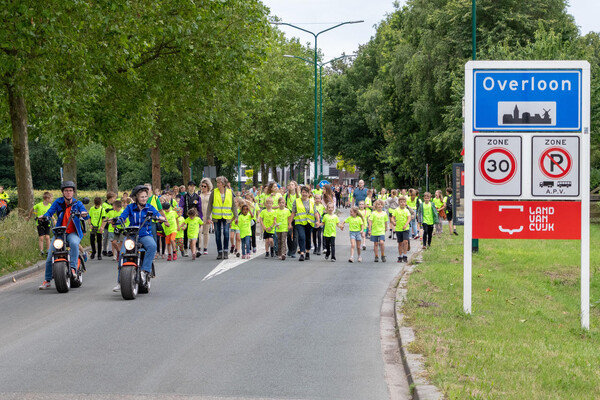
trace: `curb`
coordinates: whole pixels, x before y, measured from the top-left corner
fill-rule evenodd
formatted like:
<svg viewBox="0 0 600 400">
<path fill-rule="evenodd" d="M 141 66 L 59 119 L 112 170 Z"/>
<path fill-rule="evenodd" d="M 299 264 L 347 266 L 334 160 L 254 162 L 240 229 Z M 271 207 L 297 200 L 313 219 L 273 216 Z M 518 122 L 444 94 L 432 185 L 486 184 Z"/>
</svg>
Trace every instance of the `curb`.
<svg viewBox="0 0 600 400">
<path fill-rule="evenodd" d="M 427 379 L 423 355 L 411 353 L 408 347 L 415 339 L 415 334 L 411 327 L 402 326 L 404 316 L 401 311 L 402 306 L 406 300 L 408 280 L 415 267 L 413 262 L 420 259 L 422 251 L 418 251 L 411 256 L 407 265 L 403 270 L 396 289 L 395 300 L 396 298 L 395 318 L 396 328 L 398 333 L 397 337 L 402 361 L 413 399 L 418 400 L 440 400 L 444 398 L 443 394 Z"/>
<path fill-rule="evenodd" d="M 33 274 L 37 272 L 45 269 L 45 260 L 38 262 L 34 265 L 25 269 L 14 272 L 4 276 L 0 278 L 0 287 L 13 283 L 15 283 L 19 280 Z"/>
<path fill-rule="evenodd" d="M 9 274 L 4 276 L 0 277 L 0 288 L 1 288 L 12 283 L 16 283 L 17 281 L 34 274 L 40 271 L 45 271 L 45 266 L 46 260 L 41 260 L 36 263 L 32 266 Z M 89 251 L 92 248 L 88 246 L 84 248 L 85 251 Z"/>
</svg>

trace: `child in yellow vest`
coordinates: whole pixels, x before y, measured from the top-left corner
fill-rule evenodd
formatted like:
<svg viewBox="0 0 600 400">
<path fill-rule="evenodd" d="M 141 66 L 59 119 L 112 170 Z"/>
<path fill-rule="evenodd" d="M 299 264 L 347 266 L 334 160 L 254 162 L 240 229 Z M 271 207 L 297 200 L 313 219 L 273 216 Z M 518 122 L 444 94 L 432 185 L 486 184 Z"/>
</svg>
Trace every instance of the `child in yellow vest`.
<svg viewBox="0 0 600 400">
<path fill-rule="evenodd" d="M 322 225 L 318 227 L 316 226 L 312 229 L 312 236 L 314 247 L 313 254 L 317 255 L 321 255 L 321 249 L 323 246 L 323 229 L 324 229 Z M 314 206 L 316 211 L 318 212 L 321 220 L 326 213 L 326 206 L 322 202 L 322 195 L 318 194 L 314 197 L 315 201 Z"/>
<path fill-rule="evenodd" d="M 352 263 L 354 262 L 354 248 L 356 247 L 358 258 L 358 262 L 362 262 L 361 251 L 361 240 L 364 233 L 365 220 L 363 218 L 359 213 L 359 207 L 353 206 L 350 211 L 350 216 L 346 218 L 342 225 L 343 230 L 343 224 L 349 224 L 349 232 L 351 244 L 351 252 L 350 257 L 348 261 Z M 361 203 L 365 204 L 361 200 L 360 204 Z"/>
<path fill-rule="evenodd" d="M 177 218 L 178 217 L 177 212 L 172 209 L 170 203 L 165 203 L 161 205 L 168 223 L 168 225 L 163 223 L 163 231 L 164 229 L 166 247 L 168 258 L 167 256 L 167 261 L 173 261 L 177 260 L 177 256 L 175 244 L 178 229 Z"/>
<path fill-rule="evenodd" d="M 188 230 L 188 239 L 190 242 L 189 247 L 192 253 L 192 260 L 195 260 L 197 256 L 197 251 L 196 246 L 200 229 L 200 225 L 203 225 L 203 222 L 201 218 L 199 218 L 197 209 L 191 207 L 188 213 L 188 217 L 183 221 Z"/>
<path fill-rule="evenodd" d="M 176 207 L 178 217 L 177 218 L 177 224 L 178 228 L 177 233 L 175 239 L 175 246 L 176 248 L 175 253 L 178 249 L 183 257 L 185 255 L 184 236 L 185 230 L 186 228 L 185 219 L 183 216 L 183 208 Z"/>
<path fill-rule="evenodd" d="M 102 225 L 102 229 L 104 229 L 107 223 L 109 224 L 108 229 L 108 237 L 112 247 L 113 260 L 118 260 L 121 246 L 123 225 L 119 223 L 118 219 L 123 211 L 122 204 L 120 200 L 115 200 L 112 205 L 113 208 L 107 213 L 107 218 Z"/>
<path fill-rule="evenodd" d="M 334 214 L 334 205 L 331 201 L 327 206 L 327 213 L 322 216 L 323 236 L 324 240 L 325 258 L 326 261 L 331 255 L 331 262 L 336 262 L 335 250 L 336 227 L 344 228 L 340 222 L 338 216 Z"/>
<path fill-rule="evenodd" d="M 407 207 L 406 202 L 406 197 L 402 196 L 398 201 L 399 205 L 396 209 L 392 210 L 391 225 L 395 227 L 396 234 L 398 245 L 398 251 L 399 255 L 397 263 L 408 261 L 407 252 L 408 254 L 409 236 L 409 230 L 411 218 L 411 213 Z"/>
<path fill-rule="evenodd" d="M 265 242 L 265 252 L 266 250 L 265 258 L 269 258 L 269 254 L 274 258 L 274 243 L 273 238 L 276 222 L 276 214 L 272 207 L 273 207 L 273 202 L 271 198 L 265 198 L 265 209 L 261 211 L 259 216 L 259 220 L 263 230 L 263 238 Z"/>
<path fill-rule="evenodd" d="M 44 256 L 44 244 L 45 242 L 47 251 L 50 247 L 50 231 L 51 225 L 49 220 L 43 219 L 37 219 L 37 228 L 39 240 L 39 246 L 40 256 Z M 45 192 L 43 195 L 43 200 L 35 205 L 30 212 L 29 218 L 35 214 L 36 219 L 44 215 L 48 211 L 52 204 L 52 194 L 49 192 Z"/>
<path fill-rule="evenodd" d="M 241 205 L 240 212 L 238 215 L 238 224 L 240 233 L 242 252 L 242 259 L 249 259 L 251 256 L 251 240 L 252 232 L 251 228 L 253 220 L 253 216 L 250 210 L 250 206 L 244 201 Z"/>
<path fill-rule="evenodd" d="M 385 236 L 389 219 L 388 214 L 383 209 L 383 200 L 379 199 L 374 202 L 375 210 L 371 214 L 369 218 L 369 225 L 368 230 L 371 237 L 371 240 L 374 244 L 374 256 L 375 254 L 374 262 L 379 262 L 378 253 L 379 249 L 381 252 L 381 261 L 386 263 L 385 250 Z"/>
<path fill-rule="evenodd" d="M 289 217 L 291 216 L 291 212 L 286 205 L 286 200 L 284 197 L 280 197 L 278 201 L 278 208 L 276 211 L 276 217 L 277 223 L 276 232 L 278 245 L 277 250 L 277 255 L 280 260 L 285 260 L 286 256 L 287 248 L 287 240 L 289 221 Z"/>
<path fill-rule="evenodd" d="M 360 200 L 359 205 L 359 215 L 363 218 L 364 222 L 364 228 L 362 234 L 362 250 L 365 251 L 366 249 L 366 240 L 368 237 L 368 224 L 369 218 L 372 212 L 370 208 L 367 208 L 365 202 Z"/>
<path fill-rule="evenodd" d="M 230 230 L 230 241 L 231 245 L 230 254 L 232 254 L 235 252 L 237 257 L 240 257 L 241 245 L 241 239 L 239 227 L 235 219 L 231 221 Z M 239 215 L 241 203 L 245 201 L 239 197 L 235 197 L 234 202 L 237 209 L 238 215 Z"/>
</svg>

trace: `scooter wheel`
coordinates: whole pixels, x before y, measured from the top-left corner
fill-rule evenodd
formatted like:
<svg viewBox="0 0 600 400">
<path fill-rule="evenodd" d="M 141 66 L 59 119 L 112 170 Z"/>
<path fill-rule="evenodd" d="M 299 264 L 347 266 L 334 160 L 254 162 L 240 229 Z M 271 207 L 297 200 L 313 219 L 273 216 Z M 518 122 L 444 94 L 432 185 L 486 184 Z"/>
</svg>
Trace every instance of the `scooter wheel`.
<svg viewBox="0 0 600 400">
<path fill-rule="evenodd" d="M 126 266 L 121 268 L 120 275 L 120 279 L 121 291 L 122 297 L 126 300 L 134 300 L 138 293 L 139 285 L 137 277 L 137 269 L 132 266 Z"/>
<path fill-rule="evenodd" d="M 69 276 L 69 267 L 67 263 L 62 261 L 54 263 L 52 269 L 55 282 L 56 288 L 59 293 L 65 293 L 69 291 L 71 284 L 71 280 Z"/>
</svg>

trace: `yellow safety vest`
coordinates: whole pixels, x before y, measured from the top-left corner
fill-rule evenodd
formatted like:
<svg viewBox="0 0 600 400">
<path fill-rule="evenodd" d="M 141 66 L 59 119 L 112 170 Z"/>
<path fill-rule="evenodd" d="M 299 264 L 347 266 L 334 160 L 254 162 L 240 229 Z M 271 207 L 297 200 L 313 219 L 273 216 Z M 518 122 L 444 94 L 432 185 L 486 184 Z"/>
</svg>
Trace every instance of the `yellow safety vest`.
<svg viewBox="0 0 600 400">
<path fill-rule="evenodd" d="M 309 211 L 308 214 L 304 206 L 301 197 L 296 200 L 296 213 L 294 219 L 296 225 L 306 225 L 307 221 L 313 228 L 315 224 L 314 209 L 314 202 L 311 198 L 309 201 Z"/>
<path fill-rule="evenodd" d="M 218 188 L 215 188 L 213 194 L 212 219 L 232 219 L 233 217 L 232 204 L 233 206 L 233 195 L 231 189 L 226 189 L 225 198 L 224 202 L 222 201 L 221 194 Z"/>
</svg>

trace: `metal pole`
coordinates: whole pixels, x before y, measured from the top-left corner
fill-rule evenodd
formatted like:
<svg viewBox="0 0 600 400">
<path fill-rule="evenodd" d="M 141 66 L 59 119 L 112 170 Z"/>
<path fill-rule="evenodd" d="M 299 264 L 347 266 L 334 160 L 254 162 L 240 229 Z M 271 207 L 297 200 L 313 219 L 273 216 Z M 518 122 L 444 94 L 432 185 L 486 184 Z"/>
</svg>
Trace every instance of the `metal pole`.
<svg viewBox="0 0 600 400">
<path fill-rule="evenodd" d="M 323 178 L 323 110 L 322 87 L 322 73 L 323 65 L 320 65 L 319 72 L 319 83 L 320 99 L 319 103 L 320 107 L 320 116 L 319 120 L 320 128 L 320 175 L 318 182 L 320 182 Z"/>
<path fill-rule="evenodd" d="M 476 61 L 476 0 L 472 0 L 472 59 Z"/>
<path fill-rule="evenodd" d="M 472 0 L 472 59 L 476 61 L 476 0 Z M 472 252 L 478 252 L 479 248 L 479 240 L 476 238 L 472 238 L 471 249 Z M 471 224 L 471 220 L 467 223 Z"/>
<path fill-rule="evenodd" d="M 280 22 L 272 22 L 272 24 L 279 25 L 286 25 L 313 35 L 315 40 L 314 55 L 314 77 L 315 81 L 314 94 L 315 101 L 314 112 L 315 116 L 314 137 L 314 144 L 315 148 L 314 155 L 314 164 L 315 162 L 313 182 L 318 178 L 318 150 L 317 146 L 318 142 L 318 119 L 317 108 L 318 104 L 317 89 L 317 84 L 318 50 L 317 41 L 319 35 L 326 32 L 334 29 L 343 25 L 349 24 L 362 23 L 364 20 L 352 21 L 343 22 L 315 34 L 315 33 L 299 27 L 292 24 Z"/>
<path fill-rule="evenodd" d="M 314 90 L 314 115 L 315 119 L 314 134 L 314 173 L 313 184 L 314 186 L 314 181 L 318 179 L 318 113 L 317 82 L 318 77 L 317 74 L 318 53 L 317 42 L 317 35 L 315 35 L 314 63 L 314 77 L 315 81 Z"/>
</svg>

